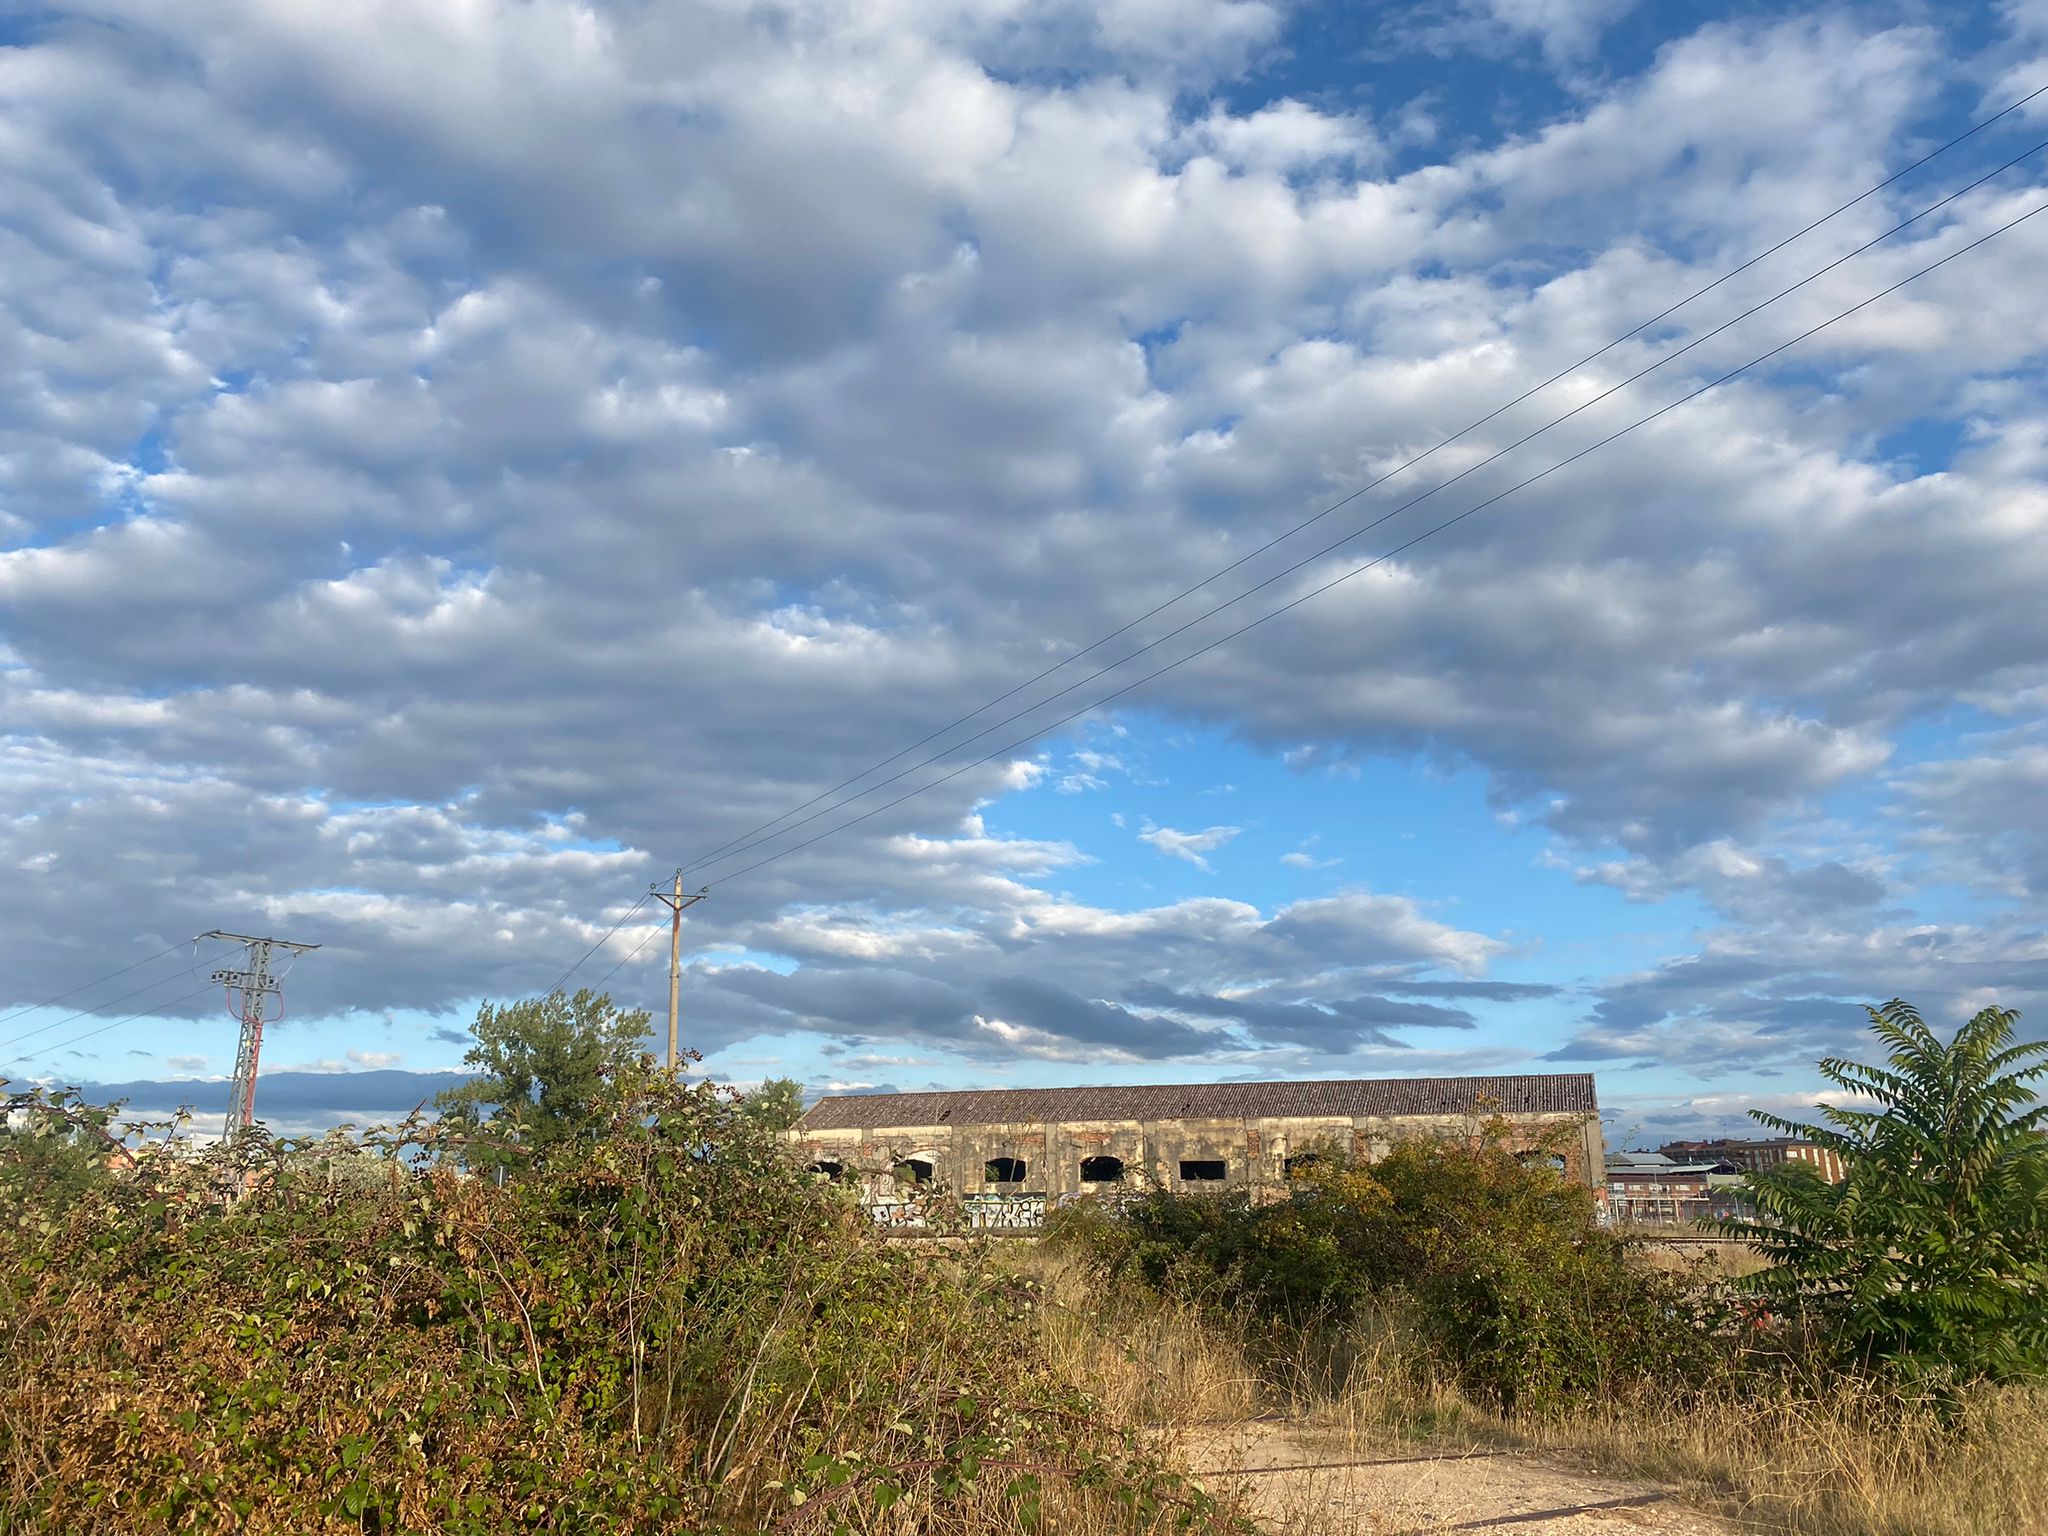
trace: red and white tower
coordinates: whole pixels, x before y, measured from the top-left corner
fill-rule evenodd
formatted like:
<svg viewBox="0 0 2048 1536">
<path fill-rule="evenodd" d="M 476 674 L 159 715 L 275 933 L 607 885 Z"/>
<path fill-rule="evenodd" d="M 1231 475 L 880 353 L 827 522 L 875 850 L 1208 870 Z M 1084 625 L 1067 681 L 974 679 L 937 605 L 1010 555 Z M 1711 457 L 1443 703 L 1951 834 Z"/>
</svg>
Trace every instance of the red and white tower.
<svg viewBox="0 0 2048 1536">
<path fill-rule="evenodd" d="M 272 938 L 241 935 L 216 930 L 201 936 L 243 944 L 247 951 L 246 965 L 242 970 L 223 969 L 212 972 L 212 980 L 226 988 L 230 1012 L 240 1019 L 241 1029 L 225 1130 L 228 1135 L 253 1123 L 256 1082 L 264 1027 L 284 1016 L 281 979 L 271 974 L 270 961 L 274 949 L 297 955 L 321 946 Z"/>
</svg>

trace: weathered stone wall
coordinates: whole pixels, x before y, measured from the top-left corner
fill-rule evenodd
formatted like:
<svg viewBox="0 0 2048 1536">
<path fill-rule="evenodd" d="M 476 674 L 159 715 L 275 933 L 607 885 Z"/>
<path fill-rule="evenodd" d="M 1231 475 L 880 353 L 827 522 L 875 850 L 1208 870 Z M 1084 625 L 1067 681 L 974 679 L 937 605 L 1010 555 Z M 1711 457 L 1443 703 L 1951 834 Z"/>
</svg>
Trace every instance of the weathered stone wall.
<svg viewBox="0 0 2048 1536">
<path fill-rule="evenodd" d="M 1209 1190 L 1251 1186 L 1256 1190 L 1282 1188 L 1288 1160 L 1331 1146 L 1375 1162 L 1402 1139 L 1421 1137 L 1464 1140 L 1478 1136 L 1481 1122 L 1471 1115 L 1395 1117 L 1212 1119 L 903 1127 L 819 1131 L 800 1128 L 791 1134 L 816 1162 L 835 1165 L 881 1192 L 896 1182 L 896 1167 L 914 1161 L 930 1164 L 936 1182 L 955 1194 L 1028 1194 L 1055 1197 L 1116 1187 L 1114 1182 L 1089 1182 L 1083 1178 L 1083 1159 L 1120 1159 L 1125 1187 Z M 1562 1152 L 1566 1173 L 1591 1188 L 1601 1185 L 1604 1155 L 1597 1117 L 1565 1115 L 1509 1116 L 1519 1147 L 1533 1149 L 1541 1135 L 1561 1124 L 1573 1127 Z M 1025 1164 L 1021 1181 L 992 1182 L 987 1165 L 1001 1158 Z M 1203 1170 L 1185 1165 L 1221 1162 L 1222 1180 L 1194 1177 Z"/>
</svg>

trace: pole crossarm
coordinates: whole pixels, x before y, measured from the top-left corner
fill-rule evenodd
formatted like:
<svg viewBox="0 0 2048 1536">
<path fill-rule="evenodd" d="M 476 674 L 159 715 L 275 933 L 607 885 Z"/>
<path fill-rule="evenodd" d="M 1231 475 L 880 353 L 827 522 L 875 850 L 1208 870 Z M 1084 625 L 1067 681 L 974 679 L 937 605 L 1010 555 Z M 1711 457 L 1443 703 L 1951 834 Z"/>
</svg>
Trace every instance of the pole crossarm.
<svg viewBox="0 0 2048 1536">
<path fill-rule="evenodd" d="M 198 939 L 216 939 L 245 944 L 266 944 L 278 949 L 286 949 L 298 954 L 318 949 L 322 945 L 304 943 L 273 938 L 238 934 L 219 930 L 214 930 L 198 935 Z"/>
<path fill-rule="evenodd" d="M 702 888 L 696 892 L 685 895 L 678 890 L 672 891 L 666 890 L 656 884 L 650 886 L 650 893 L 675 912 L 708 898 L 710 893 L 708 887 Z"/>
<path fill-rule="evenodd" d="M 665 1064 L 670 1070 L 677 1066 L 679 1053 L 680 952 L 680 925 L 683 910 L 707 898 L 709 894 L 708 886 L 686 896 L 682 889 L 682 875 L 680 868 L 674 873 L 671 890 L 663 890 L 658 883 L 650 884 L 650 893 L 670 910 L 672 919 L 668 1022 Z"/>
</svg>

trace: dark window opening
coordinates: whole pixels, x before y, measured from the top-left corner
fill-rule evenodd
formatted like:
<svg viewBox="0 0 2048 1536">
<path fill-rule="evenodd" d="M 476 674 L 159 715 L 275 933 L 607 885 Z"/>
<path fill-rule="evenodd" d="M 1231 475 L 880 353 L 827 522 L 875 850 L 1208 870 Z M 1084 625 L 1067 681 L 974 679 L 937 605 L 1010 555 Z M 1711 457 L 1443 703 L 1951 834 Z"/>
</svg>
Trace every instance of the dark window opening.
<svg viewBox="0 0 2048 1536">
<path fill-rule="evenodd" d="M 909 1159 L 896 1164 L 893 1171 L 897 1182 L 907 1184 L 920 1184 L 929 1182 L 933 1179 L 935 1171 L 934 1166 L 931 1162 L 920 1159 Z"/>
<path fill-rule="evenodd" d="M 984 1172 L 985 1181 L 993 1183 L 1018 1183 L 1024 1180 L 1028 1167 L 1024 1160 L 1010 1157 L 1000 1157 L 986 1161 Z"/>
<path fill-rule="evenodd" d="M 1122 1159 L 1108 1155 L 1098 1155 L 1084 1158 L 1080 1165 L 1080 1179 L 1086 1183 L 1114 1183 L 1124 1181 L 1125 1167 Z"/>
<path fill-rule="evenodd" d="M 1208 1160 L 1193 1160 L 1181 1160 L 1179 1164 L 1179 1177 L 1184 1182 L 1223 1181 L 1227 1175 L 1226 1161 L 1220 1159 Z"/>
<path fill-rule="evenodd" d="M 1323 1153 L 1313 1151 L 1309 1151 L 1283 1158 L 1283 1175 L 1290 1178 L 1314 1168 L 1328 1160 Z"/>
<path fill-rule="evenodd" d="M 811 1164 L 810 1171 L 814 1174 L 826 1179 L 836 1181 L 844 1175 L 844 1165 L 838 1161 L 822 1160 Z"/>
</svg>

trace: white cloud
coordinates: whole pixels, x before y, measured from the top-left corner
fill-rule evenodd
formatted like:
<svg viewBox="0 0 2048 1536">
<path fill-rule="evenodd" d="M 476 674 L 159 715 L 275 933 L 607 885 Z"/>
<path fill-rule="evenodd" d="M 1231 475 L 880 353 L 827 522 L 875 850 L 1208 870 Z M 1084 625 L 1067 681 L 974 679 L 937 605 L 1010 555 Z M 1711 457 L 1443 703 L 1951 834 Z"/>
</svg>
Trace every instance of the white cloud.
<svg viewBox="0 0 2048 1536">
<path fill-rule="evenodd" d="M 1342 858 L 1324 857 L 1315 852 L 1321 841 L 1321 834 L 1313 834 L 1302 842 L 1300 848 L 1280 856 L 1279 862 L 1286 867 L 1306 871 L 1334 867 L 1342 862 Z"/>
<path fill-rule="evenodd" d="M 1997 891 L 2016 900 L 2030 900 L 2048 891 L 2048 834 L 2038 810 L 2048 796 L 2048 744 L 2037 728 L 2024 727 L 2014 731 L 1982 735 L 1969 740 L 1970 755 L 1924 762 L 1904 772 L 1894 784 L 1907 825 L 1906 842 L 1929 861 L 1936 877 Z"/>
<path fill-rule="evenodd" d="M 1203 856 L 1227 844 L 1240 834 L 1242 828 L 1229 826 L 1216 826 L 1193 832 L 1187 832 L 1168 827 L 1155 826 L 1148 821 L 1138 835 L 1139 839 L 1169 857 L 1185 860 L 1206 872 L 1213 872 L 1211 866 Z"/>
<path fill-rule="evenodd" d="M 1054 783 L 1055 792 L 1063 794 L 1074 794 L 1107 789 L 1110 775 L 1120 775 L 1127 771 L 1124 762 L 1116 755 L 1083 748 L 1070 754 L 1070 766 Z"/>
<path fill-rule="evenodd" d="M 1217 108 L 1187 131 L 1188 142 L 1195 151 L 1214 155 L 1235 169 L 1265 172 L 1298 172 L 1317 168 L 1338 169 L 1345 164 L 1367 164 L 1378 160 L 1383 153 L 1370 123 L 1359 117 L 1324 114 L 1298 101 L 1285 100 L 1244 115 L 1234 115 Z"/>
<path fill-rule="evenodd" d="M 1598 40 L 1603 31 L 1633 8 L 1638 0 L 1477 0 L 1470 10 L 1485 16 L 1510 35 L 1534 38 L 1554 63 L 1580 62 Z"/>
<path fill-rule="evenodd" d="M 1386 157 L 1434 106 L 1252 100 L 1282 9 L 1220 0 L 788 7 L 771 29 L 746 10 L 477 5 L 77 4 L 0 54 L 0 347 L 19 363 L 0 384 L 0 840 L 10 993 L 26 1000 L 107 968 L 96 872 L 121 848 L 137 954 L 215 924 L 311 925 L 328 944 L 291 976 L 293 1014 L 428 1009 L 546 985 L 618 920 L 645 880 L 736 839 L 1106 634 L 1889 171 L 1929 105 L 2038 49 L 2034 9 L 2009 5 L 1998 51 L 1960 57 L 1945 34 L 1853 11 L 1706 26 L 1611 80 L 1585 66 L 1620 3 L 1514 0 L 1427 7 L 1425 46 L 1541 51 L 1572 94 L 1527 131 L 1459 130 L 1431 165 Z M 1336 776 L 1412 761 L 1481 776 L 1499 814 L 1550 831 L 1570 869 L 1646 902 L 1690 892 L 1719 914 L 1693 954 L 1607 983 L 1587 1048 L 1774 1052 L 1813 954 L 1837 991 L 1892 973 L 1954 997 L 2026 981 L 2037 958 L 2020 928 L 1921 925 L 1911 882 L 1932 868 L 1997 901 L 2042 888 L 2028 794 L 2041 692 L 2048 505 L 2032 248 L 1997 242 L 1794 360 L 1684 410 L 1131 696 L 1166 718 Z M 970 744 L 972 733 L 1125 654 L 1107 646 L 929 745 L 946 756 L 850 802 L 710 865 L 689 935 L 827 976 L 814 990 L 752 963 L 723 970 L 710 1032 L 980 1016 L 1085 1048 L 1158 1055 L 1252 1050 L 1130 1001 L 1131 978 L 1214 955 L 1272 985 L 1287 966 L 1343 969 L 1345 946 L 1395 965 L 1483 968 L 1504 946 L 1385 896 L 1265 913 L 1242 901 L 1116 911 L 1046 894 L 1088 851 L 978 811 L 1040 783 L 1073 794 L 1143 772 L 1142 749 L 1020 748 L 897 807 L 887 802 L 1143 670 L 1143 662 Z M 2007 216 L 2019 195 L 1990 187 L 1809 292 L 1270 590 L 1277 602 L 1534 470 Z M 1320 526 L 1333 539 L 1657 355 L 1641 339 Z M 1700 328 L 1902 216 L 1921 193 L 1887 193 L 1673 323 Z M 1961 697 L 1990 701 L 2016 734 L 1894 769 L 1899 738 Z M 1892 777 L 1898 824 L 1798 847 L 1814 802 Z M 1953 464 L 1919 475 L 1895 446 L 1930 415 L 1962 427 Z M 1145 825 L 1142 840 L 1201 869 L 1238 830 Z M 600 952 L 628 981 L 659 962 L 636 916 Z M 1006 976 L 1058 973 L 1070 996 L 990 995 Z M 1199 611 L 1185 603 L 1120 642 L 1126 649 Z"/>
</svg>

